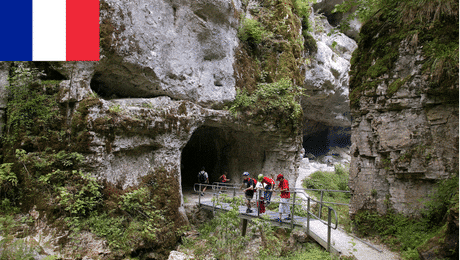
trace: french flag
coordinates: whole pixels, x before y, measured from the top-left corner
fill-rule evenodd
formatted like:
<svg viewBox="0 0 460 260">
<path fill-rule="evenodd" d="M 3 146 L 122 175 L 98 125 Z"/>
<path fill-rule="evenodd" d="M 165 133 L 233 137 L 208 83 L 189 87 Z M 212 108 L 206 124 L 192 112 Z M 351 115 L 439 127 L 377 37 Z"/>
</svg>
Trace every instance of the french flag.
<svg viewBox="0 0 460 260">
<path fill-rule="evenodd" d="M 99 0 L 0 0 L 0 61 L 99 61 Z"/>
</svg>

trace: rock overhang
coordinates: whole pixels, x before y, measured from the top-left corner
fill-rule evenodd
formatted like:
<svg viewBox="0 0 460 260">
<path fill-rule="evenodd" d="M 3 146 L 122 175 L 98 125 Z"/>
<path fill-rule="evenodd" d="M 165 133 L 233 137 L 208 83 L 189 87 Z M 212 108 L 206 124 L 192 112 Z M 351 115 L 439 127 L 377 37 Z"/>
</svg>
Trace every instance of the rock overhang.
<svg viewBox="0 0 460 260">
<path fill-rule="evenodd" d="M 178 100 L 189 100 L 207 107 L 222 107 L 225 103 L 233 100 L 236 94 L 233 66 L 234 49 L 238 46 L 236 27 L 238 23 L 238 18 L 235 14 L 239 8 L 230 1 L 225 0 L 217 1 L 210 1 L 204 0 L 187 3 L 179 1 L 161 1 L 151 2 L 143 1 L 129 4 L 129 9 L 124 1 L 107 0 L 105 7 L 101 12 L 101 20 L 107 22 L 105 38 L 110 38 L 109 44 L 105 44 L 101 61 L 95 68 L 96 78 L 93 85 L 96 91 L 102 85 L 110 90 L 108 95 L 115 98 L 138 97 L 153 97 L 165 95 Z"/>
</svg>

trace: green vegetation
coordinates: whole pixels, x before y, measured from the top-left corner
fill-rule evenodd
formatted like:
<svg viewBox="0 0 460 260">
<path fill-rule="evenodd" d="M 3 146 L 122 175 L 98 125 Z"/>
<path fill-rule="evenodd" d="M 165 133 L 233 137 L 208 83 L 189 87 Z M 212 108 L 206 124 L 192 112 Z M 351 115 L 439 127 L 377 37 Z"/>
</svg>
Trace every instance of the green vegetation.
<svg viewBox="0 0 460 260">
<path fill-rule="evenodd" d="M 446 103 L 458 103 L 458 74 L 459 67 L 458 38 L 459 33 L 458 18 L 458 1 L 450 0 L 443 1 L 433 0 L 411 1 L 383 0 L 359 0 L 357 1 L 346 1 L 341 5 L 337 5 L 337 11 L 344 12 L 356 7 L 356 12 L 348 18 L 358 17 L 364 24 L 361 30 L 357 50 L 354 54 L 351 61 L 350 82 L 350 102 L 353 109 L 358 107 L 360 98 L 366 91 L 366 95 L 372 95 L 378 84 L 384 83 L 390 87 L 387 95 L 392 96 L 410 77 L 394 81 L 391 74 L 389 78 L 382 78 L 383 74 L 388 74 L 394 67 L 399 55 L 399 48 L 404 41 L 414 54 L 420 46 L 425 58 L 423 64 L 422 73 L 428 76 L 430 83 L 429 88 L 421 90 L 431 96 L 435 96 Z"/>
<path fill-rule="evenodd" d="M 426 210 L 423 214 L 424 218 L 428 220 L 429 224 L 437 224 L 441 223 L 444 218 L 451 212 L 452 208 L 458 208 L 459 202 L 459 177 L 457 176 L 452 178 L 438 182 L 437 189 L 430 194 L 429 199 L 425 202 Z"/>
<path fill-rule="evenodd" d="M 311 174 L 308 178 L 303 180 L 303 187 L 309 189 L 316 189 L 339 190 L 348 191 L 349 170 L 348 166 L 339 165 L 335 165 L 335 169 L 334 172 L 326 172 L 318 171 Z M 349 207 L 345 205 L 329 205 L 335 209 L 338 215 L 338 219 L 339 225 L 349 232 L 352 227 L 349 215 Z M 349 204 L 350 200 L 350 193 L 336 192 L 329 191 L 327 192 L 323 192 L 323 202 L 332 202 Z M 319 201 L 321 197 L 321 192 L 317 191 L 307 191 L 308 194 L 314 196 Z M 328 209 L 324 206 L 321 213 L 322 219 L 327 220 Z M 312 208 L 315 215 L 319 215 L 319 205 L 317 204 Z"/>
<path fill-rule="evenodd" d="M 391 212 L 383 216 L 375 212 L 364 211 L 360 212 L 354 217 L 353 222 L 360 235 L 364 236 L 373 237 L 383 242 L 393 250 L 401 252 L 403 258 L 417 260 L 419 257 L 417 249 L 424 246 L 428 241 L 434 237 L 439 237 L 440 240 L 445 239 L 447 224 L 443 221 L 448 215 L 453 213 L 458 215 L 459 191 L 459 179 L 456 177 L 439 182 L 437 190 L 432 193 L 426 203 L 426 209 L 422 214 L 422 218 L 418 219 L 411 218 Z M 455 252 L 447 252 L 451 254 L 454 256 Z"/>
<path fill-rule="evenodd" d="M 0 260 L 34 260 L 34 249 L 26 245 L 24 241 L 20 239 L 13 242 L 9 243 L 4 239 L 5 240 L 0 241 L 0 248 L 2 248 L 2 251 L 0 253 Z"/>
<path fill-rule="evenodd" d="M 376 212 L 362 211 L 355 215 L 351 221 L 348 212 L 348 206 L 334 205 L 333 207 L 339 215 L 339 225 L 343 226 L 346 231 L 351 232 L 352 226 L 360 236 L 370 237 L 389 246 L 393 250 L 401 253 L 402 259 L 411 259 L 415 260 L 419 259 L 417 249 L 425 246 L 429 243 L 434 241 L 442 245 L 449 236 L 448 232 L 449 226 L 444 222 L 449 215 L 458 214 L 459 196 L 459 180 L 457 177 L 438 182 L 438 188 L 432 192 L 425 204 L 425 209 L 422 213 L 422 218 L 412 218 L 391 212 L 382 216 Z M 309 179 L 304 179 L 304 187 L 314 189 L 347 190 L 348 176 L 348 169 L 342 166 L 337 166 L 334 172 L 323 172 L 319 171 L 312 174 Z M 323 196 L 323 201 L 329 201 L 345 203 L 349 203 L 349 194 L 341 193 L 325 192 Z M 312 191 L 308 194 L 315 196 L 319 200 L 321 193 Z M 323 207 L 322 216 L 327 216 L 327 212 Z M 372 190 L 372 195 L 377 196 L 377 190 Z M 312 209 L 318 213 L 319 207 L 316 206 Z M 448 252 L 447 254 L 455 255 L 455 252 Z"/>
<path fill-rule="evenodd" d="M 418 259 L 417 247 L 434 235 L 434 229 L 416 220 L 413 220 L 403 216 L 404 215 L 390 213 L 383 216 L 377 213 L 367 212 L 363 212 L 356 215 L 354 219 L 354 222 L 361 236 L 374 236 L 379 237 L 382 242 L 389 246 L 392 250 L 400 252 L 404 259 Z"/>
<path fill-rule="evenodd" d="M 302 114 L 295 103 L 301 102 L 298 96 L 302 91 L 299 86 L 303 85 L 305 73 L 300 68 L 304 67 L 305 59 L 302 54 L 306 47 L 311 52 L 316 52 L 316 43 L 310 34 L 310 24 L 308 20 L 310 13 L 310 4 L 314 1 L 302 0 L 268 0 L 256 8 L 250 10 L 252 17 L 248 18 L 242 15 L 238 34 L 242 44 L 236 56 L 238 65 L 236 69 L 238 75 L 236 84 L 238 88 L 238 95 L 234 103 L 230 106 L 233 113 L 246 111 L 250 108 L 261 108 L 256 113 L 240 114 L 244 116 L 253 117 L 262 121 L 273 120 L 281 116 L 289 119 L 282 122 L 275 122 L 279 128 L 287 127 L 291 130 L 298 130 L 297 122 L 301 119 Z M 282 93 L 281 99 L 270 95 L 276 91 L 284 91 L 284 89 L 293 93 Z"/>
<path fill-rule="evenodd" d="M 2 161 L 0 167 L 0 236 L 4 237 L 0 243 L 0 259 L 28 259 L 34 247 L 12 237 L 26 237 L 29 231 L 28 222 L 13 224 L 19 215 L 35 208 L 42 216 L 46 216 L 47 223 L 58 230 L 70 230 L 69 235 L 58 241 L 62 247 L 78 243 L 80 230 L 85 230 L 93 233 L 107 241 L 113 257 L 128 257 L 143 254 L 137 250 L 155 252 L 160 255 L 167 255 L 175 245 L 180 235 L 176 232 L 181 225 L 178 210 L 180 202 L 179 194 L 175 193 L 179 186 L 174 173 L 168 173 L 163 169 L 149 172 L 138 181 L 140 185 L 123 190 L 120 186 L 98 181 L 85 166 L 85 158 L 82 153 L 89 152 L 91 137 L 87 128 L 89 111 L 92 107 L 101 105 L 101 101 L 95 96 L 91 96 L 81 101 L 71 117 L 67 114 L 66 105 L 56 102 L 62 94 L 57 81 L 41 81 L 39 71 L 25 67 L 23 63 L 13 63 L 7 114 L 8 119 L 6 132 L 3 137 Z M 111 117 L 100 123 L 106 127 L 121 110 L 118 105 L 110 109 Z M 75 250 L 70 258 L 78 258 L 80 253 Z"/>
<path fill-rule="evenodd" d="M 320 189 L 337 190 L 341 190 L 345 191 L 349 190 L 348 186 L 349 170 L 348 166 L 339 165 L 335 165 L 334 168 L 335 168 L 334 172 L 326 172 L 318 171 L 311 174 L 309 178 L 304 180 L 304 187 L 310 189 Z M 328 192 L 324 194 L 332 199 L 339 198 L 349 198 L 349 196 L 344 193 L 338 193 Z M 320 194 L 316 191 L 311 191 L 317 195 Z"/>
<path fill-rule="evenodd" d="M 244 202 L 237 199 L 233 205 L 233 209 L 227 212 L 219 214 L 209 221 L 203 224 L 198 228 L 200 236 L 196 238 L 184 238 L 182 245 L 177 249 L 189 254 L 193 254 L 197 259 L 204 259 L 211 256 L 220 259 L 284 259 L 288 260 L 309 259 L 339 259 L 335 256 L 331 255 L 315 243 L 297 243 L 293 246 L 286 242 L 290 235 L 290 231 L 272 226 L 266 223 L 267 215 L 260 219 L 255 219 L 248 223 L 248 234 L 241 236 L 241 220 L 238 216 L 238 202 Z M 255 235 L 261 237 L 257 242 L 251 241 Z M 256 251 L 252 250 L 248 251 L 248 247 L 256 247 Z"/>
<path fill-rule="evenodd" d="M 272 37 L 272 33 L 269 32 L 265 30 L 257 20 L 249 19 L 251 18 L 245 18 L 244 16 L 241 18 L 242 24 L 238 31 L 238 36 L 242 41 L 246 41 L 247 43 L 255 45 L 259 44 L 263 40 L 267 38 Z"/>
<path fill-rule="evenodd" d="M 109 111 L 112 113 L 116 113 L 114 114 L 120 113 L 122 112 L 122 108 L 121 108 L 120 104 L 116 104 L 118 105 L 114 105 L 109 108 Z"/>
<path fill-rule="evenodd" d="M 236 115 L 240 112 L 247 113 L 263 121 L 268 118 L 281 125 L 289 125 L 292 127 L 298 127 L 301 122 L 303 112 L 299 102 L 298 103 L 299 98 L 302 94 L 302 89 L 299 87 L 294 85 L 287 79 L 281 79 L 280 81 L 273 83 L 265 83 L 259 84 L 257 90 L 250 94 L 245 90 L 239 90 L 235 100 L 229 110 L 231 112 Z"/>
</svg>

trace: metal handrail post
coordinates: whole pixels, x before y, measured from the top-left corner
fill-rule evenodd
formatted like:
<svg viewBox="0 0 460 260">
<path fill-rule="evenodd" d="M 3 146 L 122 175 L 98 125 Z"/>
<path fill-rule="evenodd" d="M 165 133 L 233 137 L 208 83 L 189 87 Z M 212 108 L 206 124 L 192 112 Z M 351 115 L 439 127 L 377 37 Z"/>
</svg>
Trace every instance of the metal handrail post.
<svg viewBox="0 0 460 260">
<path fill-rule="evenodd" d="M 332 251 L 330 251 L 331 243 L 331 214 L 332 208 L 330 207 L 328 207 L 328 226 L 327 243 L 327 251 L 330 252 Z"/>
<path fill-rule="evenodd" d="M 236 195 L 236 188 L 235 187 L 231 187 L 233 188 L 233 199 Z"/>
<path fill-rule="evenodd" d="M 216 199 L 217 201 L 216 194 L 213 194 L 213 200 L 212 198 L 213 206 L 213 216 L 215 214 L 216 204 Z"/>
<path fill-rule="evenodd" d="M 257 208 L 257 216 L 260 217 L 260 210 L 261 204 L 260 206 L 261 202 L 260 196 L 261 194 L 261 190 L 258 190 L 257 195 L 256 193 L 256 197 L 258 194 L 258 199 L 255 201 L 258 201 L 257 206 L 256 204 Z"/>
<path fill-rule="evenodd" d="M 199 187 L 199 196 L 198 194 L 199 199 L 199 203 L 201 206 L 201 185 L 202 185 L 200 182 Z"/>
<path fill-rule="evenodd" d="M 307 236 L 311 236 L 309 235 L 310 225 L 310 197 L 308 197 L 307 204 Z"/>
<path fill-rule="evenodd" d="M 321 190 L 320 204 L 319 209 L 319 217 L 321 220 L 322 212 L 323 197 L 323 190 Z"/>
<path fill-rule="evenodd" d="M 294 193 L 293 196 L 293 202 L 291 216 L 291 229 L 294 229 L 294 219 L 295 213 L 294 215 L 295 210 L 295 206 L 296 192 L 292 192 Z"/>
</svg>

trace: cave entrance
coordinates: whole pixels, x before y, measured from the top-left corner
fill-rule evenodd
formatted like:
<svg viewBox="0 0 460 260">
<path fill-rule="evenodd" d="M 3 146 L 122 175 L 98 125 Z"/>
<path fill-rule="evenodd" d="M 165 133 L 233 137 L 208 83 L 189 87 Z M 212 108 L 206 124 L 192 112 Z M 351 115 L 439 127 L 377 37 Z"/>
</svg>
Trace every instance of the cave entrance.
<svg viewBox="0 0 460 260">
<path fill-rule="evenodd" d="M 343 148 L 351 145 L 351 137 L 350 133 L 351 129 L 350 127 L 336 127 L 324 126 L 317 131 L 303 136 L 303 147 L 305 150 L 305 154 L 307 158 L 309 154 L 317 157 L 328 154 L 332 148 L 337 147 Z"/>
<path fill-rule="evenodd" d="M 230 144 L 227 132 L 220 128 L 206 126 L 202 126 L 195 131 L 182 151 L 181 158 L 181 170 L 182 188 L 188 190 L 192 190 L 194 183 L 198 182 L 197 176 L 202 167 L 204 167 L 209 176 L 210 183 L 216 182 L 221 175 L 226 171 L 229 172 L 229 156 Z"/>
</svg>

